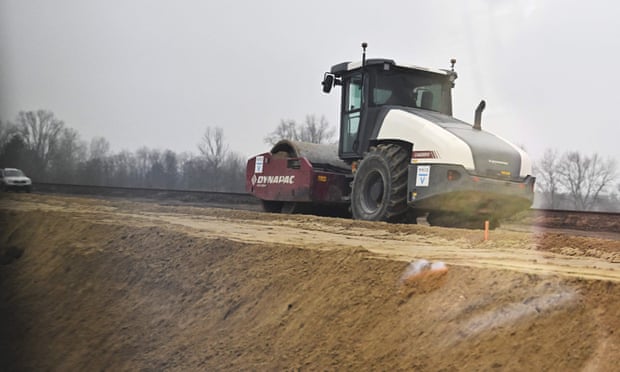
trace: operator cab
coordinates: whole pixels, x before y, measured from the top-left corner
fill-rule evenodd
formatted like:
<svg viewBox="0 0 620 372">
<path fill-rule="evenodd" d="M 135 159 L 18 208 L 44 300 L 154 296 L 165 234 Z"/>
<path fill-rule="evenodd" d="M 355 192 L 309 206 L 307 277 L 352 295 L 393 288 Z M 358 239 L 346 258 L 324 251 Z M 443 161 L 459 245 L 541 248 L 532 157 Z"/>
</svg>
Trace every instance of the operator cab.
<svg viewBox="0 0 620 372">
<path fill-rule="evenodd" d="M 434 70 L 411 66 L 398 65 L 391 59 L 370 59 L 363 62 L 352 63 L 348 62 L 334 65 L 329 73 L 326 73 L 323 83 L 323 91 L 328 93 L 333 85 L 342 85 L 340 138 L 338 155 L 341 159 L 353 161 L 361 158 L 368 149 L 372 138 L 376 138 L 383 119 L 390 109 L 397 108 L 407 110 L 429 110 L 452 116 L 451 90 L 456 75 L 455 71 Z"/>
</svg>

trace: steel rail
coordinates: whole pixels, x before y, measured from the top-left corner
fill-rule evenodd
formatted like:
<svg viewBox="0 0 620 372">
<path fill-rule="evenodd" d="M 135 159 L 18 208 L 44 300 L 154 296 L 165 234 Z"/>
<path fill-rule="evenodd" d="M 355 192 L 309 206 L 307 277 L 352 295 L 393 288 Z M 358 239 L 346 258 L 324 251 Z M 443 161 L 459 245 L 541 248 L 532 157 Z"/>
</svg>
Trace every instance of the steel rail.
<svg viewBox="0 0 620 372">
<path fill-rule="evenodd" d="M 529 209 L 534 212 L 546 213 L 550 213 L 567 214 L 576 213 L 582 215 L 603 215 L 616 216 L 620 217 L 620 212 L 606 211 L 581 211 L 577 210 L 559 209 L 554 209 L 534 208 Z"/>
</svg>

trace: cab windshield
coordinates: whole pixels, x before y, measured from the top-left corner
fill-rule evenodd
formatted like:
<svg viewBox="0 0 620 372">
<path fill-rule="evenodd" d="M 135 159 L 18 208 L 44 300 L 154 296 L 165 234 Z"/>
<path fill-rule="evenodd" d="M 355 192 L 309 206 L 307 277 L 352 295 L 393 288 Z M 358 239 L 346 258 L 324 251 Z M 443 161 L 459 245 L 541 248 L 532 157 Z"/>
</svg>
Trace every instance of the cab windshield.
<svg viewBox="0 0 620 372">
<path fill-rule="evenodd" d="M 444 76 L 429 72 L 393 67 L 387 71 L 383 70 L 375 71 L 372 77 L 372 93 L 370 99 L 371 106 L 393 105 L 425 109 L 440 112 L 451 116 L 450 93 L 451 85 L 448 79 Z"/>
<path fill-rule="evenodd" d="M 4 173 L 5 177 L 19 177 L 24 176 L 24 174 L 21 170 L 17 170 L 17 169 L 15 170 L 5 170 Z"/>
</svg>

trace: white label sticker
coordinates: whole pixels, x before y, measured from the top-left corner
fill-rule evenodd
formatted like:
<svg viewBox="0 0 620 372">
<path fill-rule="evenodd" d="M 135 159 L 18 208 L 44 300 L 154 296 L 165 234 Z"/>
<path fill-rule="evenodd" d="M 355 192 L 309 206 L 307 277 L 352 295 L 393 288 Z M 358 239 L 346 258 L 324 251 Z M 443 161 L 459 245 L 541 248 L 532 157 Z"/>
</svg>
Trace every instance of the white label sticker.
<svg viewBox="0 0 620 372">
<path fill-rule="evenodd" d="M 261 173 L 263 172 L 264 156 L 260 155 L 262 156 L 257 156 L 255 160 L 255 173 Z"/>
<path fill-rule="evenodd" d="M 428 165 L 419 165 L 421 166 L 417 166 L 416 186 L 423 187 L 428 187 L 429 185 L 430 171 L 430 166 Z"/>
</svg>

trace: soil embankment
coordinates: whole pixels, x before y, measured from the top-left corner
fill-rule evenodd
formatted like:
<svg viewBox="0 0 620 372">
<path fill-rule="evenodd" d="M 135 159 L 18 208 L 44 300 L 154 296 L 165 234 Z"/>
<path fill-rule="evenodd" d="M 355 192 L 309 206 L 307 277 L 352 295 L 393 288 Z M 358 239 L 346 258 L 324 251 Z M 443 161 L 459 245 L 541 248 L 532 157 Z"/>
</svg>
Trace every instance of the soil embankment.
<svg viewBox="0 0 620 372">
<path fill-rule="evenodd" d="M 286 216 L 190 207 L 163 207 L 155 204 L 30 195 L 12 195 L 0 200 L 0 359 L 0 364 L 10 370 L 136 370 L 140 369 L 213 370 L 395 370 L 614 370 L 620 351 L 620 265 L 617 261 L 620 245 L 614 240 L 499 230 L 492 233 L 490 242 L 482 242 L 478 232 L 417 226 L 377 224 L 307 216 Z M 401 277 L 409 261 L 422 258 L 447 262 L 448 273 L 402 286 Z"/>
</svg>

